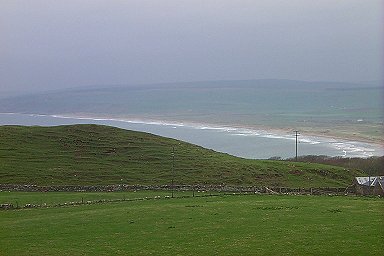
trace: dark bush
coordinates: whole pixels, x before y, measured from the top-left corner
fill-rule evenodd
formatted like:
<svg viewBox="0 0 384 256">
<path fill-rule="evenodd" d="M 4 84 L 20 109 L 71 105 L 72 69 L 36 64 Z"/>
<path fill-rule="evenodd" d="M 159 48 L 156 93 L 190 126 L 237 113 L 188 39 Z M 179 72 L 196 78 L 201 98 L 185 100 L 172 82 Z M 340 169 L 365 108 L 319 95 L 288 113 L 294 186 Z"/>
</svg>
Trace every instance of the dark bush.
<svg viewBox="0 0 384 256">
<path fill-rule="evenodd" d="M 344 167 L 348 169 L 353 169 L 362 171 L 371 176 L 384 176 L 384 156 L 379 157 L 359 158 L 332 157 L 321 155 L 320 156 L 314 155 L 308 155 L 306 156 L 302 156 L 298 157 L 297 161 L 302 162 L 318 163 Z M 290 158 L 285 161 L 295 161 L 295 158 Z"/>
</svg>

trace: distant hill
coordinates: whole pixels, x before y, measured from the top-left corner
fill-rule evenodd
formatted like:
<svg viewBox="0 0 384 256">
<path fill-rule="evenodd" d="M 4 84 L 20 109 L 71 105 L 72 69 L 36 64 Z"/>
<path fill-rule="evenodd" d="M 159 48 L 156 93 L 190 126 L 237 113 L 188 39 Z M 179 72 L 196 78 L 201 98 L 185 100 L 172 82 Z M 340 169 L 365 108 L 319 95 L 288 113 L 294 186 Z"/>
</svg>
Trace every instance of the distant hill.
<svg viewBox="0 0 384 256">
<path fill-rule="evenodd" d="M 90 125 L 69 125 L 71 126 L 41 127 L 0 126 L 0 184 L 70 185 L 139 184 L 165 185 L 171 183 L 172 178 L 176 184 L 221 184 L 240 185 L 304 187 L 345 186 L 351 184 L 353 177 L 362 174 L 356 171 L 348 170 L 342 168 L 318 164 L 298 163 L 279 161 L 242 159 L 183 142 L 140 132 L 135 132 L 106 126 Z"/>
</svg>

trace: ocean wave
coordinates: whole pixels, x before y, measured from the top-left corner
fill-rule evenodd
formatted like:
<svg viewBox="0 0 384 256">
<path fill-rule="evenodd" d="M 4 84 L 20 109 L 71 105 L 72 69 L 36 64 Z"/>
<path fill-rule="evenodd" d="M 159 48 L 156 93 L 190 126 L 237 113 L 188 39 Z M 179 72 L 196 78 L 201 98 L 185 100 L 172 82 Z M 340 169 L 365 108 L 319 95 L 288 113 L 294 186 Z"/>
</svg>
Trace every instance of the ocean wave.
<svg viewBox="0 0 384 256">
<path fill-rule="evenodd" d="M 335 142 L 329 143 L 330 146 L 336 148 L 334 149 L 340 150 L 344 153 L 343 157 L 370 157 L 375 155 L 376 149 L 372 148 L 365 144 L 357 142 L 349 142 L 343 141 L 345 142 Z"/>
<path fill-rule="evenodd" d="M 134 124 L 165 126 L 175 129 L 180 127 L 203 130 L 209 130 L 228 133 L 229 135 L 246 137 L 248 136 L 265 138 L 270 139 L 296 140 L 294 134 L 285 134 L 271 133 L 270 131 L 264 130 L 223 126 L 211 125 L 195 123 L 174 122 L 153 120 L 137 119 L 107 118 L 88 117 L 78 116 L 56 115 L 50 115 L 51 117 L 60 118 L 66 118 L 83 120 L 104 121 L 122 122 Z M 297 142 L 313 145 L 324 144 L 334 148 L 342 152 L 344 156 L 356 155 L 358 153 L 365 157 L 374 155 L 375 149 L 372 148 L 357 142 L 350 142 L 333 139 L 332 138 L 308 136 L 300 136 Z M 38 116 L 48 116 L 46 115 L 35 115 Z"/>
<path fill-rule="evenodd" d="M 157 121 L 149 120 L 131 119 L 111 118 L 102 118 L 90 117 L 76 116 L 56 115 L 49 115 L 49 116 L 57 118 L 75 119 L 80 120 L 104 121 L 121 122 L 122 122 L 134 124 L 155 125 L 167 126 L 180 127 L 184 127 L 185 125 L 181 122 L 169 122 Z"/>
<path fill-rule="evenodd" d="M 231 138 L 226 136 L 237 136 L 255 138 L 262 138 L 274 140 L 283 140 L 290 141 L 289 144 L 294 143 L 296 139 L 294 134 L 287 131 L 273 131 L 240 127 L 235 127 L 195 123 L 153 120 L 149 120 L 134 118 L 114 118 L 68 115 L 60 115 L 56 114 L 52 115 L 34 114 L 2 113 L 9 115 L 14 114 L 28 116 L 34 119 L 39 117 L 43 118 L 70 119 L 70 121 L 62 123 L 79 123 L 75 120 L 88 120 L 92 122 L 85 121 L 88 123 L 93 123 L 110 125 L 124 128 L 123 123 L 148 126 L 150 129 L 139 127 L 138 130 L 146 131 L 147 130 L 151 131 L 156 127 L 168 127 L 168 129 L 183 129 L 185 134 L 189 134 L 188 128 L 189 129 L 201 130 L 203 136 L 208 136 L 210 139 L 210 133 L 219 133 L 223 135 L 219 139 L 224 140 Z M 383 147 L 367 143 L 317 136 L 306 136 L 302 134 L 298 139 L 299 144 L 312 145 L 316 147 L 329 148 L 331 152 L 339 151 L 338 155 L 346 157 L 367 157 L 384 154 L 384 149 Z M 168 131 L 167 136 L 172 137 Z M 45 125 L 46 121 L 41 123 Z M 276 144 L 277 141 L 271 144 Z"/>
</svg>

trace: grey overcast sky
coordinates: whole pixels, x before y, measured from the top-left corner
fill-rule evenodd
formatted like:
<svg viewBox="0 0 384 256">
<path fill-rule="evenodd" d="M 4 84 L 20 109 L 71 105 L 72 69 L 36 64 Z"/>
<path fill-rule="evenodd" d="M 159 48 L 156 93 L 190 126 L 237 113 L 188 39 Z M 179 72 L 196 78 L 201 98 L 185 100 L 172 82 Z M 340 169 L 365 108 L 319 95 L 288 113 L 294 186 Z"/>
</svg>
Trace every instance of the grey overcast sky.
<svg viewBox="0 0 384 256">
<path fill-rule="evenodd" d="M 25 91 L 96 85 L 149 83 L 183 81 L 276 78 L 305 80 L 342 81 L 381 80 L 383 75 L 383 21 L 384 1 L 380 0 L 191 0 L 44 0 L 0 0 L 0 91 L 14 90 Z"/>
</svg>

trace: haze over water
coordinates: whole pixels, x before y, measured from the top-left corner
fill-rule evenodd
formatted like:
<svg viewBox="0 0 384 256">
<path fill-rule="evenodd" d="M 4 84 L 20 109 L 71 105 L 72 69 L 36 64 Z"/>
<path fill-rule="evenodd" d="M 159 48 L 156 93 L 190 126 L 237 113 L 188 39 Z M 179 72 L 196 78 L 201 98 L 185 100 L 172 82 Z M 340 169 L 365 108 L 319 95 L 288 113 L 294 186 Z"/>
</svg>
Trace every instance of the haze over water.
<svg viewBox="0 0 384 256">
<path fill-rule="evenodd" d="M 383 114 L 381 96 L 383 88 L 376 85 L 323 82 L 310 82 L 283 80 L 250 80 L 246 81 L 221 81 L 161 84 L 134 86 L 119 86 L 104 88 L 83 88 L 0 99 L 0 113 L 16 113 L 33 114 L 33 118 L 27 115 L 17 115 L 16 123 L 23 123 L 26 117 L 25 125 L 38 125 L 46 120 L 49 125 L 82 122 L 100 123 L 130 129 L 149 132 L 160 135 L 179 139 L 227 153 L 247 158 L 293 157 L 294 141 L 293 130 L 300 131 L 300 155 L 327 155 L 331 156 L 364 157 L 383 154 L 382 143 Z M 12 115 L 2 115 L 2 124 L 12 124 Z"/>
<path fill-rule="evenodd" d="M 301 154 L 349 155 L 358 152 L 361 157 L 379 153 L 377 144 L 383 145 L 383 33 L 382 29 L 383 11 L 382 0 L 320 0 L 315 3 L 307 0 L 282 1 L 268 0 L 224 0 L 218 1 L 172 0 L 88 1 L 2 0 L 0 4 L 0 60 L 0 113 L 36 114 L 36 121 L 25 115 L 17 117 L 20 123 L 47 122 L 41 119 L 49 118 L 51 124 L 65 121 L 51 116 L 56 115 L 75 118 L 84 117 L 90 122 L 103 118 L 103 122 L 120 126 L 130 124 L 141 130 L 155 129 L 152 132 L 181 138 L 222 151 L 249 157 L 291 156 L 292 130 L 301 131 Z M 9 115 L 0 121 L 6 125 Z M 329 145 L 319 150 L 320 145 Z"/>
</svg>

